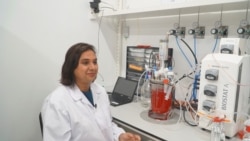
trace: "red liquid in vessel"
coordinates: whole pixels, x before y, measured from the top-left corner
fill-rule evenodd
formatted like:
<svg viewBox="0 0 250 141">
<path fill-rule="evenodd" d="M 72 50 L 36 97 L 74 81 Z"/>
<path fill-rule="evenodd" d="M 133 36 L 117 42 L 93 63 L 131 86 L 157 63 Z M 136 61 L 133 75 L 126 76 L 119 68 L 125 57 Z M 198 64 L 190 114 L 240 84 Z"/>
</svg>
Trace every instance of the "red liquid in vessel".
<svg viewBox="0 0 250 141">
<path fill-rule="evenodd" d="M 165 113 L 171 110 L 171 104 L 172 100 L 171 97 L 171 93 L 167 101 L 165 98 L 165 94 L 166 95 L 163 90 L 164 89 L 155 89 L 157 90 L 152 90 L 151 93 L 151 108 L 152 112 L 162 114 L 160 113 Z"/>
</svg>

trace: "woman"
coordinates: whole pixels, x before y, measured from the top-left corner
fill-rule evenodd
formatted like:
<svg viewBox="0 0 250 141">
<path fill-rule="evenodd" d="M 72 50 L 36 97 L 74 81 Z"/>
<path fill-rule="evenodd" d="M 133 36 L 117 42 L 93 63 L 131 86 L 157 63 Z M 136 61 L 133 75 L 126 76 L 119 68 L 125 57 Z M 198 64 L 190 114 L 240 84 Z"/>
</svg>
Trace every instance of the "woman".
<svg viewBox="0 0 250 141">
<path fill-rule="evenodd" d="M 139 141 L 140 137 L 134 134 L 125 132 L 125 131 L 112 122 L 112 116 L 110 115 L 108 95 L 103 87 L 94 82 L 97 76 L 98 70 L 97 58 L 95 50 L 93 46 L 85 43 L 78 43 L 69 48 L 66 54 L 64 63 L 62 67 L 61 78 L 61 85 L 48 96 L 45 100 L 42 108 L 43 130 L 43 140 L 46 141 Z"/>
</svg>

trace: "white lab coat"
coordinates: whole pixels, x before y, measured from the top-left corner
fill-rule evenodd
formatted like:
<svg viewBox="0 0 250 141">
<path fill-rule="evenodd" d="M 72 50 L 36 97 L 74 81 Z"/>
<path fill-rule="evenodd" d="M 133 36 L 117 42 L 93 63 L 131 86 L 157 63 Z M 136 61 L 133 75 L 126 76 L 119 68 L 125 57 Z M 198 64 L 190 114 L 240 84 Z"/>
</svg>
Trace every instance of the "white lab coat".
<svg viewBox="0 0 250 141">
<path fill-rule="evenodd" d="M 99 85 L 95 83 L 91 83 L 91 89 L 93 96 L 94 103 L 96 107 L 92 106 L 91 104 L 76 85 L 72 87 L 64 86 L 60 86 L 45 99 L 42 109 L 43 127 L 43 141 L 117 141 L 120 134 L 125 132 L 114 123 L 112 121 L 112 117 L 110 113 L 108 96 L 104 88 Z"/>
</svg>

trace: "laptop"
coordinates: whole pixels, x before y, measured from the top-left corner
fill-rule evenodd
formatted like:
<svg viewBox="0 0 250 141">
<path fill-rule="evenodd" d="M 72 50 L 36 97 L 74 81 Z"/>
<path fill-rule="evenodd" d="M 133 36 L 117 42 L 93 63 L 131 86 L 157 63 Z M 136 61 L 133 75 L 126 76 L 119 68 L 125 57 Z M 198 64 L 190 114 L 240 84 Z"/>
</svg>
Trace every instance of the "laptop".
<svg viewBox="0 0 250 141">
<path fill-rule="evenodd" d="M 110 105 L 115 106 L 117 106 L 129 103 L 133 100 L 134 96 L 135 92 L 136 94 L 137 85 L 137 81 L 127 79 L 122 77 L 118 77 L 116 83 L 112 92 L 108 92 L 109 95 Z"/>
</svg>

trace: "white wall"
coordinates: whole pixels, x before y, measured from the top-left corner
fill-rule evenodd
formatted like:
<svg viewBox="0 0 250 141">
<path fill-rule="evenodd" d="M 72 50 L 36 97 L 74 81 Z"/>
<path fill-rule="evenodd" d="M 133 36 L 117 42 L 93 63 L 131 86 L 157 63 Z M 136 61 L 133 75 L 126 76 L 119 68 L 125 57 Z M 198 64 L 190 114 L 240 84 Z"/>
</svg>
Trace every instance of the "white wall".
<svg viewBox="0 0 250 141">
<path fill-rule="evenodd" d="M 89 0 L 42 0 L 38 1 L 30 0 L 0 0 L 0 96 L 0 141 L 42 141 L 39 127 L 38 116 L 43 100 L 59 83 L 61 66 L 63 62 L 65 53 L 70 46 L 77 42 L 88 42 L 98 47 L 98 22 L 89 20 L 89 15 L 90 11 L 89 4 Z M 115 21 L 103 19 L 101 26 L 99 42 L 99 61 L 100 73 L 104 78 L 104 82 L 100 76 L 97 81 L 104 85 L 107 89 L 111 89 L 116 77 L 116 55 L 117 39 L 115 35 L 117 22 Z M 129 38 L 123 40 L 123 50 L 125 51 L 127 45 L 148 44 L 155 46 L 159 46 L 159 40 L 163 38 L 166 32 L 173 28 L 173 23 L 177 22 L 178 17 L 171 17 L 152 20 L 139 19 L 125 23 L 130 27 L 130 34 Z M 205 39 L 197 40 L 197 47 L 199 54 L 199 58 L 202 58 L 206 53 L 210 51 L 214 44 L 213 36 L 210 35 L 210 30 L 215 21 L 219 19 L 219 15 L 207 14 L 209 15 L 201 15 L 200 20 L 200 24 L 206 26 L 206 35 Z M 245 18 L 245 13 L 236 13 L 223 15 L 224 24 L 229 26 L 229 37 L 237 37 L 236 30 L 241 19 Z M 177 47 L 175 40 L 171 37 L 170 44 L 174 49 L 175 71 L 180 75 L 189 70 L 188 66 Z M 196 16 L 181 17 L 181 26 L 185 26 L 189 30 L 193 22 L 197 20 Z M 142 7 L 142 4 L 134 5 L 135 0 L 127 0 L 128 4 L 125 0 L 123 7 L 128 8 L 133 8 Z M 193 47 L 193 39 L 190 35 L 186 35 L 185 40 Z M 124 76 L 125 67 L 124 55 L 123 56 L 122 72 Z M 146 0 L 146 6 L 150 6 L 150 1 Z M 160 0 L 161 3 L 173 0 Z M 117 2 L 117 0 L 112 0 L 111 4 Z"/>
<path fill-rule="evenodd" d="M 21 0 L 1 0 L 0 3 L 0 96 L 0 141 L 42 141 L 38 118 L 43 99 L 59 84 L 61 66 L 63 62 L 65 53 L 70 46 L 78 42 L 87 42 L 97 47 L 98 45 L 98 22 L 89 20 L 89 16 L 90 10 L 89 5 L 89 1 L 83 0 Z M 101 26 L 99 41 L 99 61 L 100 74 L 97 81 L 106 87 L 112 86 L 116 79 L 115 72 L 115 60 L 116 36 L 114 36 L 115 29 L 113 22 L 103 20 Z M 104 79 L 102 81 L 101 74 Z"/>
</svg>

